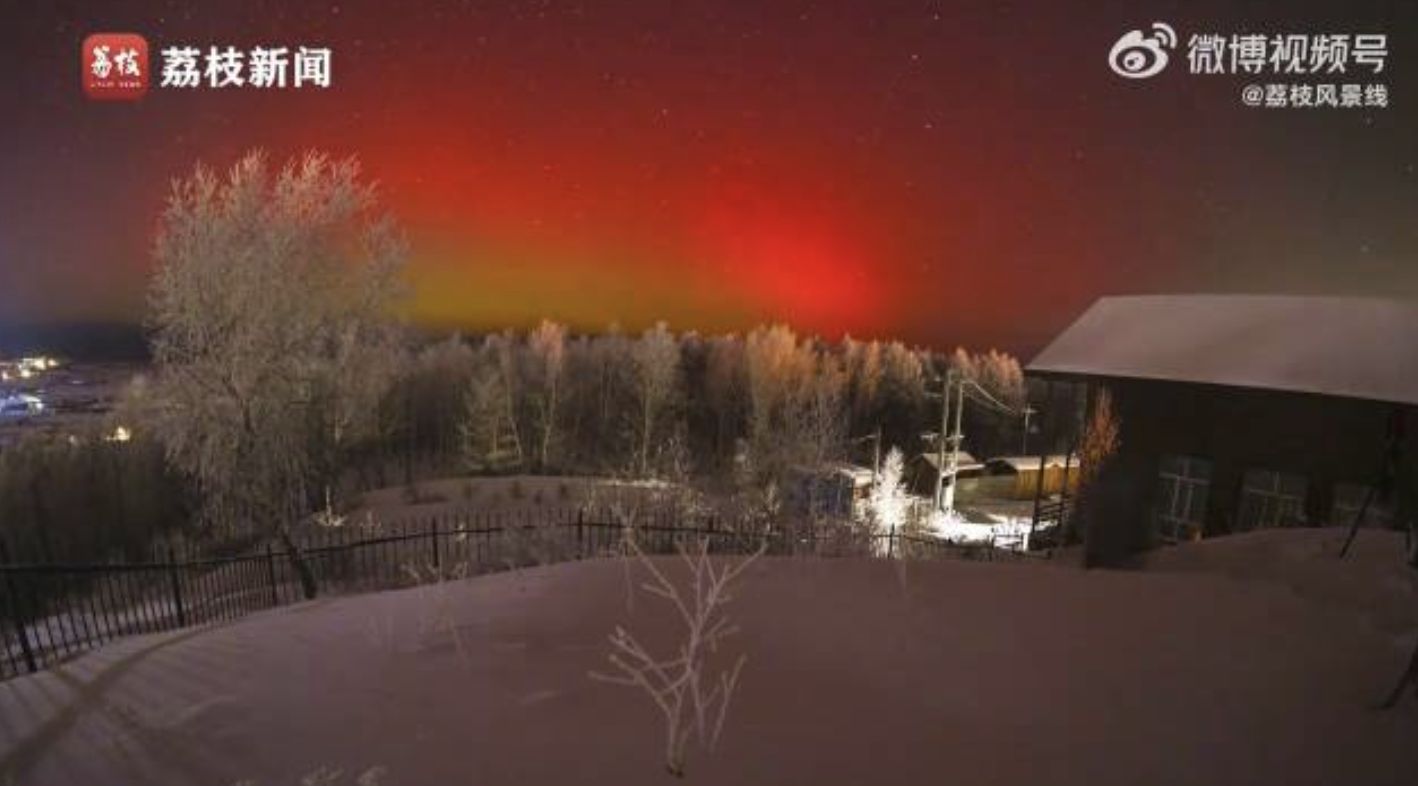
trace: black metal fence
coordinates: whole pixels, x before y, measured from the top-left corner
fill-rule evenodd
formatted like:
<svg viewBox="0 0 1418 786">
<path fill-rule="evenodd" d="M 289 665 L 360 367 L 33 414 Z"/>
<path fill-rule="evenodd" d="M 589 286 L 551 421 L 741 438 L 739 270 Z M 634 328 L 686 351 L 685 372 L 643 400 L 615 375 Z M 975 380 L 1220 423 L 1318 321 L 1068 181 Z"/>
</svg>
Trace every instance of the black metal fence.
<svg viewBox="0 0 1418 786">
<path fill-rule="evenodd" d="M 356 524 L 312 530 L 294 538 L 296 556 L 308 569 L 322 595 L 410 586 L 422 582 L 621 553 L 628 534 L 646 554 L 671 554 L 684 539 L 706 538 L 716 554 L 751 553 L 764 545 L 774 555 L 995 558 L 1009 553 L 986 546 L 962 546 L 939 539 L 901 533 L 874 534 L 849 525 L 726 527 L 712 517 L 688 524 L 674 514 L 660 513 L 626 521 L 606 511 L 546 510 L 511 513 L 451 514 L 367 527 Z M 166 547 L 161 557 L 147 562 L 68 564 L 15 562 L 0 541 L 0 679 L 37 671 L 121 637 L 235 619 L 246 614 L 303 600 L 304 596 L 292 553 L 285 547 L 266 545 L 221 557 Z"/>
<path fill-rule="evenodd" d="M 1074 497 L 1062 495 L 1055 499 L 1039 502 L 1036 508 L 1031 529 L 1038 535 L 1038 540 L 1029 544 L 1029 548 L 1050 547 L 1061 545 L 1069 536 L 1073 522 Z"/>
</svg>

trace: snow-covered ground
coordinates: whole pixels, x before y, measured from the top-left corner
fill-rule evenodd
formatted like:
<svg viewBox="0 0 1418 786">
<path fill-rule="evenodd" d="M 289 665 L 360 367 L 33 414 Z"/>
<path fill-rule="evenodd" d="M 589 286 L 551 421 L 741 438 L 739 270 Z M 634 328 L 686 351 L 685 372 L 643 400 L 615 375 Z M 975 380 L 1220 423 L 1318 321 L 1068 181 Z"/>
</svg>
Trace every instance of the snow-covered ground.
<svg viewBox="0 0 1418 786">
<path fill-rule="evenodd" d="M 1332 559 L 1333 530 L 1262 533 L 1176 547 L 1158 554 L 1146 571 L 1086 572 L 1059 563 L 900 562 L 860 559 L 764 559 L 751 569 L 734 607 L 744 632 L 729 644 L 750 658 L 717 754 L 690 753 L 687 781 L 708 784 L 1378 784 L 1411 784 L 1418 769 L 1418 700 L 1386 714 L 1370 710 L 1404 665 L 1418 627 L 1418 573 L 1400 566 L 1401 536 L 1365 532 L 1350 562 Z M 0 783 L 31 784 L 293 784 L 324 767 L 344 770 L 343 784 L 373 767 L 385 768 L 384 784 L 640 784 L 672 781 L 660 766 L 659 718 L 644 695 L 588 679 L 587 671 L 601 665 L 608 631 L 622 622 L 650 641 L 667 642 L 675 621 L 655 599 L 642 595 L 627 609 L 623 565 L 597 559 L 372 595 L 339 597 L 259 613 L 232 624 L 124 640 L 50 671 L 0 684 Z"/>
<path fill-rule="evenodd" d="M 944 513 L 938 512 L 930 518 L 927 527 L 932 536 L 954 543 L 983 545 L 1015 551 L 1028 551 L 1031 536 L 1041 535 L 1053 529 L 1054 523 L 1046 522 L 1036 526 L 1029 517 L 987 514 L 979 514 L 981 519 L 971 519 L 959 512 Z"/>
</svg>

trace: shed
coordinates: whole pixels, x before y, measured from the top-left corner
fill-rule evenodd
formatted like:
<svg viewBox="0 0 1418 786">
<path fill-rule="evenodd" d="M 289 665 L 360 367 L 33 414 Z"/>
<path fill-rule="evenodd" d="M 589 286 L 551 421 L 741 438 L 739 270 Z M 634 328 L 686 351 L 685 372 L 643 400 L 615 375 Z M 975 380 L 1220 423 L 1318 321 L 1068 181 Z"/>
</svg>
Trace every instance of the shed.
<svg viewBox="0 0 1418 786">
<path fill-rule="evenodd" d="M 1395 505 L 1410 511 L 1418 424 L 1412 423 L 1418 394 L 1418 303 L 1374 298 L 1264 295 L 1170 295 L 1102 298 L 1027 365 L 1031 377 L 1087 382 L 1091 407 L 1107 389 L 1119 423 L 1120 447 L 1099 472 L 1082 533 L 1091 556 L 1105 561 L 1165 540 L 1280 526 L 1349 524 L 1369 499 L 1368 521 L 1381 524 L 1394 521 Z"/>
</svg>

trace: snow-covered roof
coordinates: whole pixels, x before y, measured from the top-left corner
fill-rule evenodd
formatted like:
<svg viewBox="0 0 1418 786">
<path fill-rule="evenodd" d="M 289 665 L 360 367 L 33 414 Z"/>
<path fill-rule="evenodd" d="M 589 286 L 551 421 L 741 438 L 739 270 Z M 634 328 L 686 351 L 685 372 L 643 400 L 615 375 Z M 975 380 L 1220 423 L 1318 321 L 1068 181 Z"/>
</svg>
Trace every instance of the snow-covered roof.
<svg viewBox="0 0 1418 786">
<path fill-rule="evenodd" d="M 870 483 L 874 474 L 871 468 L 844 462 L 832 465 L 831 469 L 837 473 L 844 475 L 859 483 Z"/>
<path fill-rule="evenodd" d="M 984 466 L 979 460 L 969 453 L 964 451 L 959 451 L 957 458 L 957 470 L 967 470 L 978 469 Z M 937 468 L 937 462 L 938 456 L 936 452 L 927 451 L 920 454 L 919 458 L 927 463 L 933 468 Z M 950 456 L 947 452 L 947 461 Z"/>
<path fill-rule="evenodd" d="M 1262 295 L 1162 295 L 1101 298 L 1041 352 L 1026 368 L 1031 373 L 1166 380 L 1307 393 L 1418 405 L 1418 354 L 1406 349 L 1418 343 L 1418 302 L 1366 298 Z"/>
<path fill-rule="evenodd" d="M 1006 467 L 1016 472 L 1027 471 L 1038 471 L 1040 463 L 1040 458 L 1037 454 L 1030 456 L 1007 456 L 990 458 L 986 463 L 991 466 L 998 467 Z M 1050 455 L 1045 458 L 1045 468 L 1062 467 L 1066 464 L 1073 469 L 1080 466 L 1081 462 L 1078 456 Z"/>
<path fill-rule="evenodd" d="M 870 483 L 874 474 L 871 468 L 845 462 L 830 462 L 817 466 L 800 465 L 792 468 L 795 471 L 806 476 L 815 476 L 840 475 L 845 477 L 858 484 Z"/>
</svg>

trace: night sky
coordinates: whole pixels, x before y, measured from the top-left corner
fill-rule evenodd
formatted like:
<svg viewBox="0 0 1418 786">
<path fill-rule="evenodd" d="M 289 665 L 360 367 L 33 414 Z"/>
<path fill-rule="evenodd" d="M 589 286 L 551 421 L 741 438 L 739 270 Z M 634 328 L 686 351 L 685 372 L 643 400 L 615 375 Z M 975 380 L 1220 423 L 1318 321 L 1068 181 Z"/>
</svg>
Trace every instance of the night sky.
<svg viewBox="0 0 1418 786">
<path fill-rule="evenodd" d="M 1411 2 L 1034 2 L 606 0 L 602 2 L 140 3 L 6 2 L 0 20 L 0 324 L 140 320 L 154 228 L 169 181 L 201 160 L 225 168 L 244 150 L 260 146 L 279 159 L 309 148 L 358 156 L 413 240 L 414 316 L 424 324 L 478 329 L 526 325 L 545 315 L 591 330 L 616 322 L 632 330 L 662 317 L 676 327 L 718 331 L 775 319 L 830 336 L 896 337 L 946 348 L 963 342 L 1029 352 L 1101 294 L 1142 292 L 1259 291 L 1418 295 L 1418 11 Z M 1389 109 L 1255 109 L 1241 105 L 1239 89 L 1254 77 L 1189 75 L 1183 51 L 1153 80 L 1125 81 L 1107 69 L 1107 51 L 1123 31 L 1166 20 L 1182 33 L 1389 33 L 1387 72 Z M 333 85 L 329 90 L 151 90 L 140 103 L 91 103 L 80 90 L 79 43 L 88 33 L 143 33 L 155 51 L 167 45 L 327 45 L 333 49 Z"/>
</svg>

